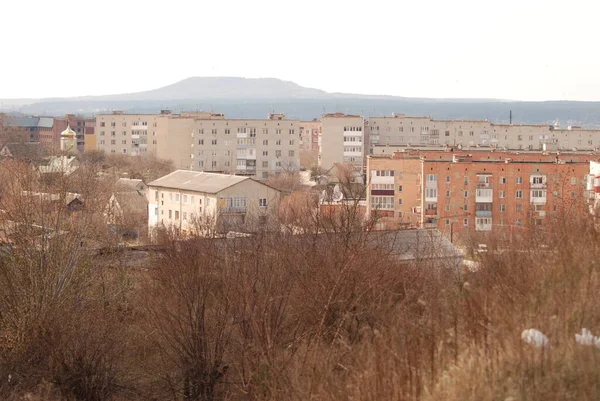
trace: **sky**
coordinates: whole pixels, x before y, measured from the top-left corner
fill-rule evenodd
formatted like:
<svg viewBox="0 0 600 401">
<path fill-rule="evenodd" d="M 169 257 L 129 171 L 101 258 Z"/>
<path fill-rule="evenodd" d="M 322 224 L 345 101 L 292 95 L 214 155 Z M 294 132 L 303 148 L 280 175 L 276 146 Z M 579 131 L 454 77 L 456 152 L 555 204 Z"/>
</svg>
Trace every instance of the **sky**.
<svg viewBox="0 0 600 401">
<path fill-rule="evenodd" d="M 128 0 L 7 0 L 3 2 L 0 28 L 0 98 L 37 98 L 126 93 L 154 89 L 193 76 L 212 76 L 271 77 L 292 81 L 304 86 L 335 92 L 439 98 L 489 98 L 519 100 L 600 100 L 600 2 L 593 0 L 420 0 L 373 0 L 365 1 L 301 0 L 194 0 L 146 1 Z"/>
</svg>

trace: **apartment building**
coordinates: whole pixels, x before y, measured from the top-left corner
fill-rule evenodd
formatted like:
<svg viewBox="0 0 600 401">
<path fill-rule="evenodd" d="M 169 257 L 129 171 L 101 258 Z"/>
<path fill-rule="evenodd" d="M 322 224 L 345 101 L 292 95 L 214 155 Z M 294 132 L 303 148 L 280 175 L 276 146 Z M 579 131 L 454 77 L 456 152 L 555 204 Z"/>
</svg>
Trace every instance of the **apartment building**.
<svg viewBox="0 0 600 401">
<path fill-rule="evenodd" d="M 549 125 L 493 124 L 486 120 L 435 120 L 428 117 L 414 117 L 401 114 L 394 114 L 390 117 L 370 117 L 368 123 L 368 130 L 370 153 L 375 154 L 391 153 L 387 147 L 406 147 L 450 146 L 464 149 L 482 147 L 512 150 L 562 150 L 575 151 L 594 150 L 600 148 L 600 130 L 589 130 L 574 126 L 563 129 Z"/>
<path fill-rule="evenodd" d="M 300 121 L 299 126 L 300 142 L 300 146 L 301 150 L 318 152 L 319 148 L 319 136 L 321 129 L 321 121 L 315 118 L 311 121 Z"/>
<path fill-rule="evenodd" d="M 269 218 L 275 218 L 277 213 L 270 213 L 277 210 L 280 198 L 280 191 L 248 177 L 186 170 L 178 170 L 148 184 L 148 196 L 149 202 L 148 225 L 150 232 L 157 227 L 173 228 L 183 235 L 208 229 L 235 230 L 255 228 L 259 225 L 267 223 Z"/>
<path fill-rule="evenodd" d="M 583 197 L 591 160 L 600 158 L 598 154 L 478 151 L 467 153 L 431 151 L 414 151 L 395 154 L 391 156 L 371 156 L 367 158 L 369 189 L 367 193 L 367 213 L 377 213 L 381 218 L 379 228 L 415 227 L 437 227 L 444 231 L 497 231 L 512 227 L 526 227 L 546 224 L 547 218 L 557 211 Z"/>
<path fill-rule="evenodd" d="M 110 154 L 121 154 L 133 156 L 138 156 L 150 153 L 155 154 L 157 141 L 156 138 L 159 131 L 164 128 L 164 119 L 162 114 L 126 114 L 120 111 L 116 111 L 109 114 L 97 114 L 94 132 L 96 137 L 97 145 L 97 149 Z"/>
<path fill-rule="evenodd" d="M 204 171 L 244 174 L 260 179 L 267 179 L 269 175 L 288 170 L 297 170 L 299 166 L 299 120 L 286 120 L 283 114 L 270 114 L 267 119 L 226 119 L 223 114 L 204 112 L 196 112 L 172 114 L 168 110 L 156 115 L 126 115 L 122 114 L 98 115 L 96 125 L 98 148 L 111 153 L 119 153 L 133 155 L 142 155 L 149 152 L 163 159 L 171 160 L 177 168 Z"/>
<path fill-rule="evenodd" d="M 348 115 L 342 113 L 324 114 L 321 120 L 321 132 L 319 144 L 319 165 L 325 169 L 329 169 L 336 164 L 347 164 L 352 165 L 361 170 L 364 164 L 365 148 L 365 121 L 362 116 Z"/>
</svg>

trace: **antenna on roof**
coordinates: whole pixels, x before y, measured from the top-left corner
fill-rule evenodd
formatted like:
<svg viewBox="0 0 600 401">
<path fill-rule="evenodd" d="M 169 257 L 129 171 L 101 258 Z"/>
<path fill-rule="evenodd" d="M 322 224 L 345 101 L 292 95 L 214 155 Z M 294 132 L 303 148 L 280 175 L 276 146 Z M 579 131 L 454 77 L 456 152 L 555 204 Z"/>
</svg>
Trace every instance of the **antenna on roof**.
<svg viewBox="0 0 600 401">
<path fill-rule="evenodd" d="M 512 124 L 512 110 L 510 110 L 509 113 L 509 124 L 513 125 Z"/>
</svg>

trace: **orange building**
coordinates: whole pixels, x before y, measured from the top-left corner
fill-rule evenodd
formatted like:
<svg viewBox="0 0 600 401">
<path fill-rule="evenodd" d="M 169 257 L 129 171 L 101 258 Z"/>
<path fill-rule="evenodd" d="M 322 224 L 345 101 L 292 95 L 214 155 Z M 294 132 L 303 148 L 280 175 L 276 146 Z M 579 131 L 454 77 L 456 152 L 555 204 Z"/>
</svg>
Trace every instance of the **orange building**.
<svg viewBox="0 0 600 401">
<path fill-rule="evenodd" d="M 380 218 L 378 228 L 387 229 L 402 227 L 437 227 L 441 230 L 450 232 L 473 231 L 501 231 L 510 228 L 521 228 L 532 225 L 545 225 L 548 217 L 566 205 L 584 197 L 590 161 L 600 159 L 599 154 L 563 153 L 474 151 L 468 154 L 445 151 L 409 151 L 396 153 L 392 156 L 369 156 L 367 162 L 368 177 L 367 214 L 377 213 Z"/>
</svg>

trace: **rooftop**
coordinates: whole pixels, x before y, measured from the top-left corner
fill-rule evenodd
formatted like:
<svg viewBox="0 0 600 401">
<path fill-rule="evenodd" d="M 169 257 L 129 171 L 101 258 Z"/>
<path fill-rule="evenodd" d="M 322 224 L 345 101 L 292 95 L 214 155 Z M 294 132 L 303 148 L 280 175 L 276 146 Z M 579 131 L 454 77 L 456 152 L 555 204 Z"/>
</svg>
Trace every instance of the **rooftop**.
<svg viewBox="0 0 600 401">
<path fill-rule="evenodd" d="M 250 177 L 239 176 L 226 174 L 213 173 L 192 171 L 188 170 L 178 170 L 151 182 L 147 185 L 154 187 L 171 188 L 192 191 L 207 193 L 217 193 L 227 188 L 246 180 L 250 180 Z"/>
</svg>

